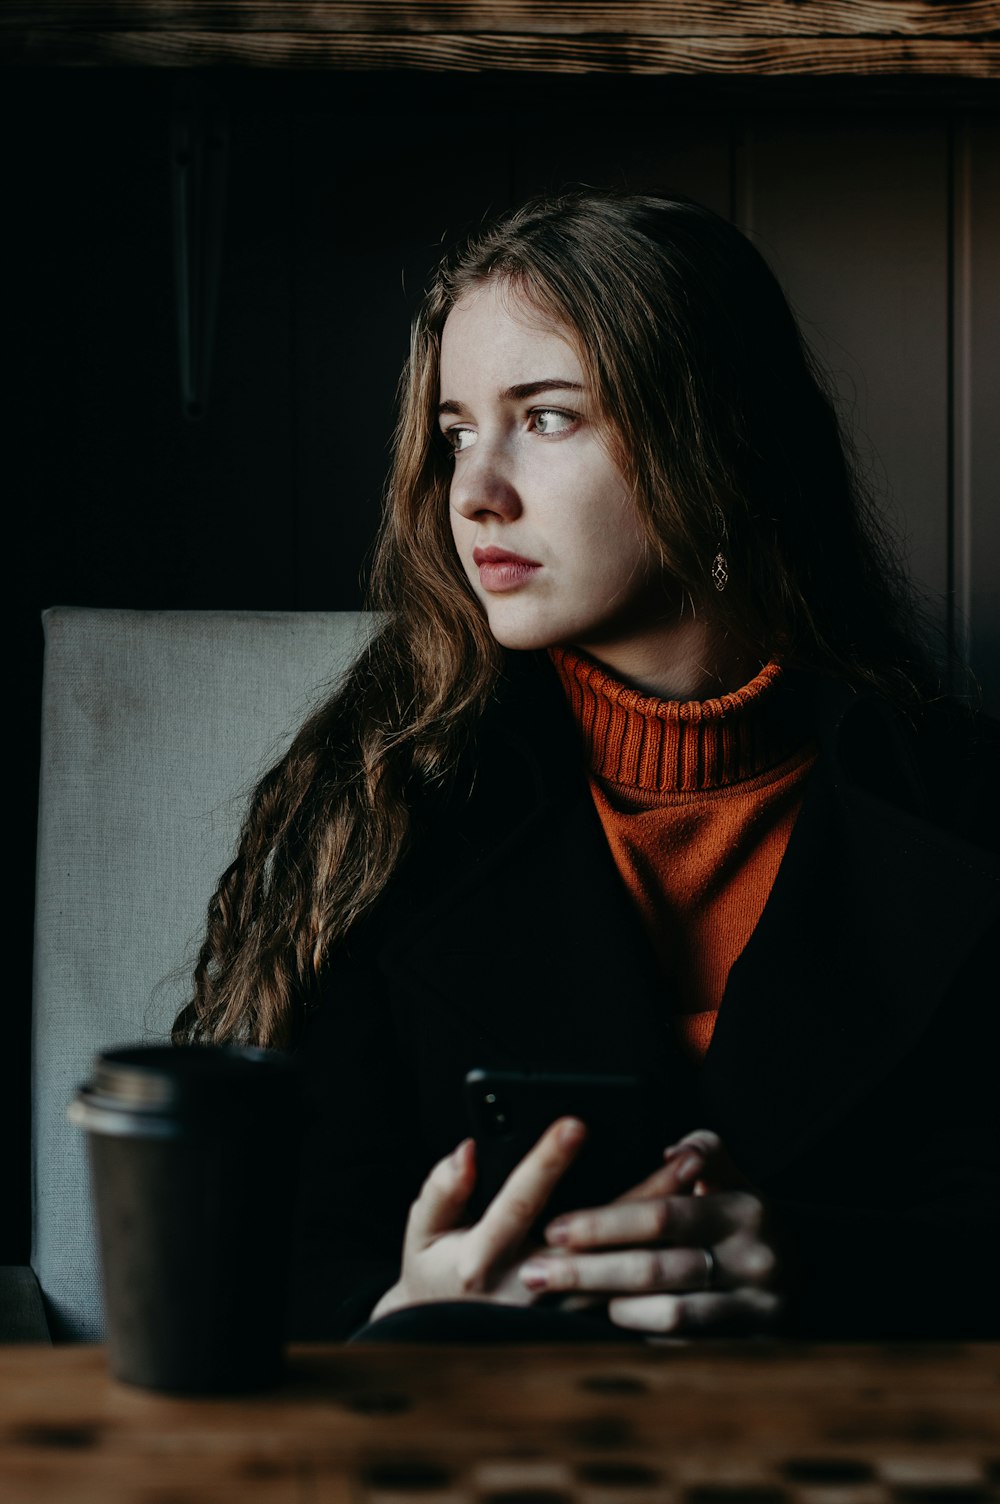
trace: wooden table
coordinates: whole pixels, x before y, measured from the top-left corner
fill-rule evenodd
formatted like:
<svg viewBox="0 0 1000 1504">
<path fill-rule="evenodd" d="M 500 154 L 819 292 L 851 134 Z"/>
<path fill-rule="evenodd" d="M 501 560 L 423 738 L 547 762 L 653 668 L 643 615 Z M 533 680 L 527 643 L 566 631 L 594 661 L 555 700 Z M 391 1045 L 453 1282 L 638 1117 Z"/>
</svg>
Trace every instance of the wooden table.
<svg viewBox="0 0 1000 1504">
<path fill-rule="evenodd" d="M 694 1346 L 407 1348 L 300 1347 L 290 1351 L 287 1383 L 258 1398 L 192 1399 L 161 1396 L 112 1382 L 99 1347 L 0 1347 L 0 1498 L 7 1504 L 119 1504 L 177 1504 L 182 1501 L 301 1504 L 655 1504 L 971 1504 L 1000 1499 L 1000 1345 L 866 1347 L 704 1343 Z"/>
</svg>

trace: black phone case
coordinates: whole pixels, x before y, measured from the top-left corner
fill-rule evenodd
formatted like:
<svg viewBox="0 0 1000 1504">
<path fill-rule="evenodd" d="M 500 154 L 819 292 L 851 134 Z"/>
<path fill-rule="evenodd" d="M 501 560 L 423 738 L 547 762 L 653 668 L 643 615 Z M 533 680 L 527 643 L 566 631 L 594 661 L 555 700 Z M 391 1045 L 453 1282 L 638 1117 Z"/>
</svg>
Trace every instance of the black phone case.
<svg viewBox="0 0 1000 1504">
<path fill-rule="evenodd" d="M 539 1229 L 559 1213 L 608 1204 L 662 1165 L 662 1145 L 654 1132 L 649 1087 L 640 1077 L 536 1073 L 481 1069 L 468 1072 L 465 1087 L 469 1123 L 476 1142 L 477 1178 L 468 1209 L 471 1221 L 479 1218 L 517 1164 L 558 1117 L 577 1116 L 587 1125 L 587 1137 L 574 1163 L 558 1183 L 535 1227 Z"/>
</svg>

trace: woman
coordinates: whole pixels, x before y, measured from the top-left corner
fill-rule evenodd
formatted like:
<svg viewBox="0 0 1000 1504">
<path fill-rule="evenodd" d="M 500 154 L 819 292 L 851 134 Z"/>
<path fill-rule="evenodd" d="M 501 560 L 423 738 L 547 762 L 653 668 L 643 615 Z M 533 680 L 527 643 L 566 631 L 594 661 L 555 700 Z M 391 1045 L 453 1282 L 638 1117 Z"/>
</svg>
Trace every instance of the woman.
<svg viewBox="0 0 1000 1504">
<path fill-rule="evenodd" d="M 439 269 L 415 325 L 372 597 L 386 621 L 371 647 L 257 790 L 236 860 L 221 880 L 179 1038 L 241 1039 L 297 1049 L 316 1104 L 306 1152 L 295 1322 L 300 1335 L 346 1335 L 374 1316 L 370 1335 L 588 1337 L 779 1329 L 818 1335 L 982 1335 L 998 1251 L 998 1165 L 990 976 L 1000 880 L 983 822 L 997 745 L 985 726 L 937 698 L 905 589 L 847 462 L 836 419 L 775 280 L 752 246 L 728 223 L 683 199 L 583 192 L 527 204 L 457 250 Z M 478 1219 L 467 1212 L 477 1172 L 461 1104 L 465 1072 L 479 1066 L 642 1074 L 651 1082 L 660 1152 L 609 1202 L 544 1222 L 546 1205 L 586 1138 L 575 1119 L 555 1121 Z"/>
</svg>

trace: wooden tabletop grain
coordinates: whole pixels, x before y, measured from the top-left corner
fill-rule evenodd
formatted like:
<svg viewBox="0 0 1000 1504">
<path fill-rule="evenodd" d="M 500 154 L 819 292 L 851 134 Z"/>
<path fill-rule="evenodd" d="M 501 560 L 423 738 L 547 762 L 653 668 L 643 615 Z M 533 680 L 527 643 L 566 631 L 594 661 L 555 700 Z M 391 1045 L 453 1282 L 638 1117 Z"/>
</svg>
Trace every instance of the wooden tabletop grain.
<svg viewBox="0 0 1000 1504">
<path fill-rule="evenodd" d="M 198 1399 L 154 1394 L 113 1382 L 100 1347 L 0 1347 L 0 1498 L 13 1504 L 215 1501 L 376 1504 L 459 1504 L 865 1504 L 1000 1504 L 1000 1345 L 812 1346 L 701 1343 L 695 1346 L 503 1347 L 302 1347 L 291 1349 L 285 1383 L 260 1397 Z"/>
</svg>

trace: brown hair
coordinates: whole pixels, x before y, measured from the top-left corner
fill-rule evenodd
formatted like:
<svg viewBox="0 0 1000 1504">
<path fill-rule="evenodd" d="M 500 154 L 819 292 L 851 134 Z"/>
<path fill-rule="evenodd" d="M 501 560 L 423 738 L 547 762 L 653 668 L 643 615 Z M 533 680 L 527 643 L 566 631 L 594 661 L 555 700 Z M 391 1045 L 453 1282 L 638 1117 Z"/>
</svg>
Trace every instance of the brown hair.
<svg viewBox="0 0 1000 1504">
<path fill-rule="evenodd" d="M 333 697 L 303 726 L 285 757 L 263 779 L 252 798 L 237 854 L 214 894 L 194 977 L 195 996 L 177 1018 L 175 1039 L 237 1039 L 280 1046 L 290 1042 L 297 1008 L 309 999 L 329 952 L 381 895 L 412 837 L 414 808 L 429 792 L 448 790 L 504 660 L 455 554 L 447 511 L 451 458 L 436 425 L 440 336 L 449 311 L 471 288 L 491 278 L 507 283 L 573 337 L 605 422 L 610 449 L 631 490 L 651 545 L 691 602 L 761 658 L 872 687 L 901 704 L 917 703 L 930 684 L 909 595 L 874 509 L 852 470 L 832 402 L 813 364 L 779 286 L 760 254 L 734 226 L 691 201 L 662 196 L 583 191 L 529 202 L 464 243 L 441 263 L 415 321 L 369 602 L 386 622 Z M 730 581 L 721 596 L 711 587 L 710 564 L 721 547 L 727 557 Z"/>
</svg>

